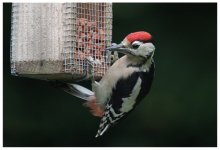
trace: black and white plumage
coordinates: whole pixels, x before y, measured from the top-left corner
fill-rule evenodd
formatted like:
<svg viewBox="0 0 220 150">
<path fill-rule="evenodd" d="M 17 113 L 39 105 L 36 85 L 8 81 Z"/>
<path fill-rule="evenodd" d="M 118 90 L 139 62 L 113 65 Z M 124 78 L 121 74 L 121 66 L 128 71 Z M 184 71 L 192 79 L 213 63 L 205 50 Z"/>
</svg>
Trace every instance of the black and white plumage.
<svg viewBox="0 0 220 150">
<path fill-rule="evenodd" d="M 98 132 L 97 133 L 97 137 L 102 135 L 109 127 L 116 123 L 121 119 L 125 117 L 129 112 L 133 110 L 136 106 L 148 93 L 152 84 L 153 79 L 154 75 L 154 63 L 152 60 L 148 60 L 152 62 L 145 62 L 150 64 L 146 66 L 146 70 L 143 70 L 142 65 L 139 64 L 125 63 L 127 65 L 121 65 L 122 68 L 118 67 L 118 63 L 121 64 L 120 61 L 124 61 L 130 58 L 128 56 L 124 56 L 124 57 L 117 61 L 116 62 L 98 84 L 96 84 L 94 89 L 96 97 L 98 103 L 105 107 L 105 112 L 101 120 Z M 109 89 L 110 86 L 113 89 Z M 122 78 L 118 77 L 121 76 Z"/>
<path fill-rule="evenodd" d="M 109 69 L 99 82 L 92 82 L 92 91 L 86 90 L 82 87 L 73 84 L 68 86 L 71 90 L 65 89 L 65 91 L 83 99 L 87 101 L 86 106 L 90 108 L 93 115 L 96 116 L 101 117 L 101 121 L 97 133 L 96 137 L 102 136 L 110 127 L 118 122 L 123 118 L 125 118 L 145 97 L 149 92 L 153 81 L 155 68 L 153 58 L 155 48 L 152 41 L 152 36 L 148 32 L 142 31 L 138 31 L 140 32 L 135 32 L 128 35 L 125 38 L 120 44 L 116 44 L 106 49 L 110 51 L 119 52 L 125 54 L 124 56 L 114 62 L 114 63 Z"/>
<path fill-rule="evenodd" d="M 121 44 L 109 48 L 109 50 L 118 51 L 127 54 L 126 55 L 117 60 L 110 68 L 107 72 L 103 77 L 99 83 L 94 83 L 93 86 L 97 102 L 100 105 L 104 108 L 104 114 L 102 117 L 96 137 L 102 136 L 109 128 L 111 126 L 115 124 L 120 120 L 128 115 L 128 113 L 132 111 L 141 100 L 145 98 L 149 91 L 151 87 L 154 75 L 154 67 L 153 56 L 155 48 L 153 44 L 148 41 L 152 39 L 145 37 L 140 37 L 140 41 L 134 38 L 133 41 L 128 41 L 129 37 L 124 39 Z M 142 31 L 140 36 L 144 36 Z M 131 47 L 135 45 L 135 48 Z"/>
</svg>

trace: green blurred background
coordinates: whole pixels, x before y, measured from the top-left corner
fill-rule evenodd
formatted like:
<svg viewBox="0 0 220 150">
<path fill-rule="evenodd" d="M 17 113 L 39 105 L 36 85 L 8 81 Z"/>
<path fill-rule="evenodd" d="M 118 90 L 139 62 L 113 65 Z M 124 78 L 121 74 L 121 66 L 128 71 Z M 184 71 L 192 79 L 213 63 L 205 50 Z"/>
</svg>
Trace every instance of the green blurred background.
<svg viewBox="0 0 220 150">
<path fill-rule="evenodd" d="M 151 91 L 146 99 L 132 112 L 128 118 L 110 130 L 102 138 L 94 139 L 99 123 L 99 119 L 91 116 L 88 110 L 82 107 L 82 101 L 69 95 L 62 91 L 52 87 L 43 81 L 32 79 L 16 77 L 10 75 L 10 27 L 11 3 L 3 3 L 3 60 L 4 64 L 3 99 L 3 146 L 51 146 L 81 146 L 85 147 L 90 146 L 115 146 L 119 147 L 124 146 L 148 147 L 161 146 L 165 147 L 194 146 L 217 146 L 217 3 L 113 3 L 113 42 L 120 42 L 128 33 L 140 30 L 148 31 L 153 35 L 156 42 L 156 52 L 155 56 L 156 68 L 155 79 Z"/>
</svg>

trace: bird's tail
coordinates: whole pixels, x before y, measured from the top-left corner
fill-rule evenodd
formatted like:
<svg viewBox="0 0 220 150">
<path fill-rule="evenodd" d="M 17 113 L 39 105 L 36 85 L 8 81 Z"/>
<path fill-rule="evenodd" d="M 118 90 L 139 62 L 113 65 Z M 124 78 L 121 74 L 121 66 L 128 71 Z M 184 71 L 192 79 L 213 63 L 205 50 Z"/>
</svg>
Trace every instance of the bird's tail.
<svg viewBox="0 0 220 150">
<path fill-rule="evenodd" d="M 89 97 L 95 95 L 93 94 L 95 93 L 90 90 L 84 87 L 77 84 L 72 84 L 66 83 L 56 82 L 55 85 L 53 82 L 53 86 L 54 85 L 57 87 L 61 88 L 61 89 L 70 94 L 81 99 L 88 101 L 90 99 L 88 99 Z"/>
<path fill-rule="evenodd" d="M 87 101 L 89 97 L 95 95 L 93 94 L 95 93 L 90 90 L 84 87 L 77 84 L 67 84 L 67 87 L 69 88 L 63 88 L 64 91 L 72 95 Z"/>
</svg>

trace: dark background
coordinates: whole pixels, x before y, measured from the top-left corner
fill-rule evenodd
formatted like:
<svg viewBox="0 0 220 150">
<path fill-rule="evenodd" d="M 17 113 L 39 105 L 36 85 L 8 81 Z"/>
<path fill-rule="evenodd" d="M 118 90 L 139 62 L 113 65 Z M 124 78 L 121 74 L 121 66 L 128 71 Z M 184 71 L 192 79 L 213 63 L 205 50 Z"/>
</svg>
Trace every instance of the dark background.
<svg viewBox="0 0 220 150">
<path fill-rule="evenodd" d="M 82 101 L 69 95 L 58 89 L 52 87 L 43 81 L 32 79 L 10 76 L 10 26 L 11 4 L 3 3 L 3 60 L 4 64 L 3 99 L 3 142 L 4 146 L 77 146 L 118 146 L 139 146 L 143 147 L 148 146 L 152 147 L 157 146 L 179 146 L 217 146 L 217 3 L 174 3 L 113 3 L 113 41 L 119 43 L 128 33 L 140 30 L 148 31 L 153 35 L 156 42 L 156 52 L 155 56 L 156 68 L 155 79 L 151 91 L 147 97 L 128 118 L 107 132 L 102 138 L 94 139 L 99 123 L 99 119 L 91 116 L 87 109 L 82 106 Z"/>
</svg>

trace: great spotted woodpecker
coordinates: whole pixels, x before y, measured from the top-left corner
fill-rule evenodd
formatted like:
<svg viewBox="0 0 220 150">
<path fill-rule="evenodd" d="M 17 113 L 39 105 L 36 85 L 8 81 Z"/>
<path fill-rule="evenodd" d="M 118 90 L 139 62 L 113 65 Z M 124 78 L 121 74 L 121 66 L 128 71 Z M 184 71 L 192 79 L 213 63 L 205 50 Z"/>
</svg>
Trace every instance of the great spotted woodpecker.
<svg viewBox="0 0 220 150">
<path fill-rule="evenodd" d="M 93 92 L 78 85 L 74 84 L 69 84 L 70 91 L 66 91 L 78 97 L 82 98 L 86 100 L 85 106 L 89 107 L 91 111 L 94 116 L 101 117 L 101 121 L 97 133 L 96 137 L 102 136 L 109 128 L 116 123 L 121 119 L 127 116 L 136 106 L 141 100 L 143 100 L 148 93 L 151 87 L 154 76 L 154 63 L 153 58 L 155 47 L 153 44 L 152 37 L 150 33 L 144 31 L 141 31 L 128 34 L 120 44 L 109 47 L 106 50 L 114 52 L 115 51 L 125 54 L 125 55 L 116 61 L 109 69 L 99 82 L 93 82 L 92 85 Z"/>
</svg>

